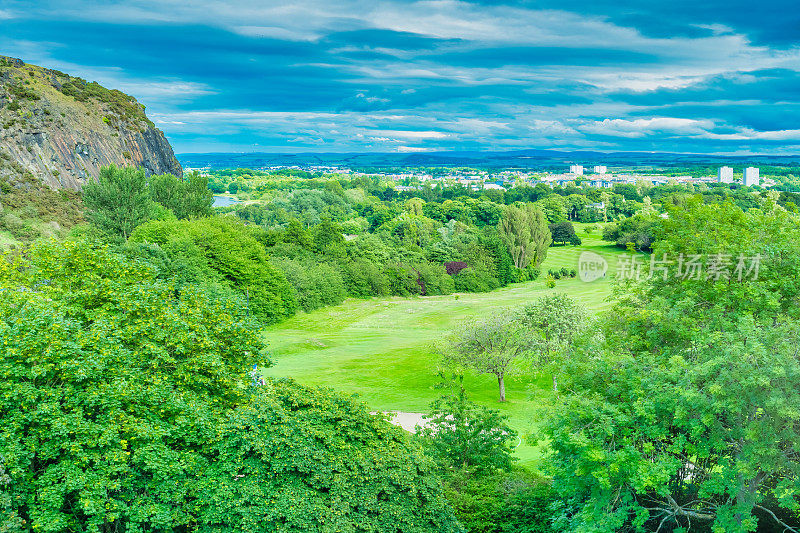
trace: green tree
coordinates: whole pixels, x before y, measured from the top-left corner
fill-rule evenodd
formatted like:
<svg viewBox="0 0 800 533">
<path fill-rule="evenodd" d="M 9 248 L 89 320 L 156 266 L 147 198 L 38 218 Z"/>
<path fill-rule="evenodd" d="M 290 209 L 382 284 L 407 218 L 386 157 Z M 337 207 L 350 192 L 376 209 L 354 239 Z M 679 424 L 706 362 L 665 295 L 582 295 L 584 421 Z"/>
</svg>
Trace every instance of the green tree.
<svg viewBox="0 0 800 533">
<path fill-rule="evenodd" d="M 101 168 L 97 182 L 90 181 L 83 188 L 83 201 L 87 208 L 87 218 L 103 232 L 112 238 L 126 240 L 137 226 L 148 220 L 152 211 L 152 202 L 148 194 L 146 177 L 143 169 L 111 166 Z"/>
<path fill-rule="evenodd" d="M 510 444 L 516 440 L 517 433 L 505 423 L 507 418 L 498 411 L 481 406 L 469 400 L 463 387 L 459 382 L 459 390 L 454 394 L 443 396 L 432 403 L 424 425 L 419 431 L 422 440 L 433 456 L 448 470 L 460 470 L 479 475 L 493 472 L 499 470 L 508 471 L 516 458 L 512 455 Z"/>
<path fill-rule="evenodd" d="M 532 354 L 535 365 L 545 368 L 549 368 L 552 373 L 553 388 L 554 392 L 558 393 L 558 375 L 564 365 L 572 356 L 576 339 L 587 330 L 588 322 L 588 317 L 585 309 L 572 298 L 564 293 L 554 293 L 556 294 L 543 296 L 526 305 L 522 308 L 521 319 L 524 325 L 529 328 L 535 342 Z"/>
<path fill-rule="evenodd" d="M 524 268 L 531 264 L 536 267 L 544 260 L 552 240 L 547 221 L 542 212 L 531 204 L 527 204 L 523 207 L 507 206 L 504 211 L 503 216 L 498 227 L 501 236 L 505 242 L 517 268 Z"/>
<path fill-rule="evenodd" d="M 171 174 L 155 175 L 149 178 L 148 187 L 152 200 L 169 209 L 180 219 L 194 218 L 212 215 L 213 193 L 209 188 L 208 177 L 202 175 L 198 172 L 191 172 L 183 180 Z"/>
<path fill-rule="evenodd" d="M 324 218 L 313 230 L 312 238 L 315 249 L 319 252 L 324 253 L 329 253 L 335 255 L 341 255 L 344 251 L 343 249 L 345 241 L 342 231 L 341 226 L 333 222 L 328 218 Z"/>
<path fill-rule="evenodd" d="M 291 219 L 289 222 L 281 238 L 285 242 L 295 244 L 305 248 L 311 247 L 311 236 L 306 228 L 305 229 L 297 219 Z"/>
<path fill-rule="evenodd" d="M 201 450 L 217 436 L 216 415 L 240 401 L 246 369 L 254 363 L 269 365 L 260 336 L 233 302 L 209 300 L 204 294 L 188 289 L 178 293 L 168 284 L 154 279 L 152 269 L 144 263 L 131 263 L 105 249 L 68 241 L 34 248 L 26 259 L 10 264 L 0 258 L 0 369 L 0 415 L 5 425 L 0 437 L 0 454 L 5 460 L 13 509 L 34 530 L 47 532 L 137 530 L 175 530 L 192 522 L 197 475 L 210 460 Z"/>
<path fill-rule="evenodd" d="M 560 222 L 548 225 L 551 233 L 553 242 L 558 242 L 562 243 L 571 242 L 576 236 L 575 230 L 571 222 L 567 221 Z"/>
<path fill-rule="evenodd" d="M 536 207 L 542 211 L 546 217 L 549 223 L 555 223 L 567 219 L 568 211 L 568 201 L 563 197 L 557 194 L 551 194 L 539 200 L 535 203 Z"/>
<path fill-rule="evenodd" d="M 462 531 L 444 497 L 432 463 L 402 429 L 390 426 L 382 417 L 370 414 L 367 407 L 325 389 L 301 387 L 290 381 L 270 381 L 252 392 L 252 398 L 230 414 L 213 446 L 217 460 L 211 464 L 200 482 L 199 500 L 201 509 L 198 518 L 205 531 L 227 532 L 242 531 L 359 531 L 429 533 Z"/>
<path fill-rule="evenodd" d="M 736 260 L 725 270 L 706 271 L 700 276 L 662 275 L 659 269 L 643 283 L 629 285 L 619 304 L 605 318 L 605 345 L 584 357 L 573 357 L 567 372 L 571 394 L 563 396 L 547 426 L 555 485 L 568 505 L 561 525 L 568 531 L 603 530 L 674 530 L 700 527 L 714 531 L 796 530 L 800 520 L 800 464 L 795 447 L 800 438 L 797 407 L 800 403 L 800 327 L 796 302 L 800 269 L 800 233 L 796 220 L 785 211 L 768 208 L 743 211 L 731 201 L 705 206 L 698 197 L 670 209 L 670 216 L 658 228 L 653 257 L 662 260 L 700 254 L 719 261 L 729 257 L 761 257 L 759 274 L 736 275 Z"/>
<path fill-rule="evenodd" d="M 464 323 L 443 342 L 438 347 L 444 365 L 453 368 L 459 373 L 464 369 L 469 369 L 481 374 L 491 374 L 497 377 L 500 403 L 505 401 L 505 376 L 513 371 L 515 362 L 530 351 L 533 345 L 532 338 L 516 313 L 507 310 L 481 320 L 472 320 Z"/>
<path fill-rule="evenodd" d="M 282 272 L 278 271 L 270 262 L 263 245 L 254 238 L 252 229 L 230 217 L 211 217 L 195 220 L 173 221 L 151 221 L 139 227 L 131 237 L 131 241 L 137 243 L 151 243 L 177 251 L 182 249 L 177 245 L 182 241 L 188 241 L 201 250 L 207 266 L 216 275 L 218 280 L 229 285 L 239 291 L 246 297 L 247 307 L 250 311 L 266 322 L 278 321 L 295 313 L 297 304 L 293 291 Z"/>
</svg>

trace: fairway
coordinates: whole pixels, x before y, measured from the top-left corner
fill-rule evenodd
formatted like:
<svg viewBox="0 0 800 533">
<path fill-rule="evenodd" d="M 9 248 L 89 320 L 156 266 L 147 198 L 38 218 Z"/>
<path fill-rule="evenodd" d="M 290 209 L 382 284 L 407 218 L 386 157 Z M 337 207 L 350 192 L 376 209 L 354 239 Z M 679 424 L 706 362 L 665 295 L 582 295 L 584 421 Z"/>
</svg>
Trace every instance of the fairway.
<svg viewBox="0 0 800 533">
<path fill-rule="evenodd" d="M 298 315 L 265 331 L 275 365 L 264 373 L 269 376 L 291 377 L 304 384 L 327 386 L 346 393 L 355 393 L 373 409 L 425 412 L 430 402 L 444 393 L 438 386 L 437 359 L 431 348 L 434 342 L 466 318 L 488 316 L 504 307 L 521 305 L 537 297 L 557 291 L 567 293 L 595 312 L 607 309 L 612 303 L 608 300 L 620 250 L 600 240 L 597 232 L 587 236 L 582 225 L 576 223 L 576 230 L 583 241 L 583 246 L 550 247 L 539 280 L 514 285 L 488 293 L 473 293 L 439 296 L 402 298 L 349 299 L 340 305 Z M 497 382 L 492 375 L 466 376 L 465 386 L 472 399 L 487 406 L 500 409 L 510 417 L 511 425 L 524 436 L 536 426 L 538 410 L 546 406 L 550 400 L 549 377 L 518 374 L 506 378 L 508 402 L 497 402 Z M 609 262 L 607 277 L 587 284 L 578 279 L 558 280 L 555 289 L 546 289 L 544 281 L 547 270 L 564 267 L 577 269 L 578 256 L 587 249 L 600 254 Z M 517 451 L 523 463 L 535 467 L 539 452 L 524 442 Z"/>
</svg>

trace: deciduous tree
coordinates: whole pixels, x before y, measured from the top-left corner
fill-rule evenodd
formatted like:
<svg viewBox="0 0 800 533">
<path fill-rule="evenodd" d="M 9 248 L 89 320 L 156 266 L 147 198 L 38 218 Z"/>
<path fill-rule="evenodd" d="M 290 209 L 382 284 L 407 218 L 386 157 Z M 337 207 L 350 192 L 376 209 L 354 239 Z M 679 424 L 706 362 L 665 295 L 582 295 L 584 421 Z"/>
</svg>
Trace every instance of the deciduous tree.
<svg viewBox="0 0 800 533">
<path fill-rule="evenodd" d="M 533 345 L 532 339 L 527 329 L 521 322 L 517 313 L 506 310 L 481 320 L 472 320 L 462 325 L 438 346 L 444 365 L 458 369 L 470 369 L 480 374 L 491 374 L 497 377 L 499 392 L 499 401 L 506 401 L 504 377 L 514 369 L 515 362 L 530 351 Z"/>
<path fill-rule="evenodd" d="M 126 240 L 137 226 L 149 219 L 152 211 L 152 203 L 147 188 L 147 181 L 143 169 L 109 166 L 101 168 L 97 182 L 90 181 L 83 187 L 83 200 L 88 209 L 87 218 L 111 238 Z"/>
<path fill-rule="evenodd" d="M 530 264 L 537 267 L 546 257 L 547 249 L 553 241 L 546 220 L 542 212 L 531 204 L 527 204 L 522 207 L 512 206 L 507 206 L 503 212 L 503 216 L 498 227 L 500 234 L 507 246 L 517 268 L 525 268 Z"/>
</svg>

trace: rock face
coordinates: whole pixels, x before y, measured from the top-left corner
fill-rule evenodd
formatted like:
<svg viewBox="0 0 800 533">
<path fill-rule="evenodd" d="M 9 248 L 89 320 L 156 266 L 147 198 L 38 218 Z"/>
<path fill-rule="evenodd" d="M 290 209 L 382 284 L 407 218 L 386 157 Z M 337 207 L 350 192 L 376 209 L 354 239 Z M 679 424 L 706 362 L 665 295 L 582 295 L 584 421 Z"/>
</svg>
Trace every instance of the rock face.
<svg viewBox="0 0 800 533">
<path fill-rule="evenodd" d="M 182 169 L 165 137 L 144 114 L 144 106 L 128 95 L 57 71 L 27 64 L 18 59 L 0 56 L 0 152 L 6 152 L 16 162 L 50 187 L 80 190 L 87 180 L 96 178 L 101 167 L 109 164 L 143 167 L 148 175 L 167 173 L 182 175 Z"/>
</svg>

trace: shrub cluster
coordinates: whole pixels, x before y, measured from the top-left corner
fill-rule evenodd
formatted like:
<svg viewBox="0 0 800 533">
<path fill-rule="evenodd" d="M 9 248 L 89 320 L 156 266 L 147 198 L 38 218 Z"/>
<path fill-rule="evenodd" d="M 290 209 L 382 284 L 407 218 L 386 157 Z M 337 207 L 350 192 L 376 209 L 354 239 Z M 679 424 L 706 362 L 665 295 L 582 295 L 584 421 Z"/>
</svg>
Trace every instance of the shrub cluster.
<svg viewBox="0 0 800 533">
<path fill-rule="evenodd" d="M 565 267 L 556 270 L 550 269 L 548 271 L 548 278 L 552 278 L 556 280 L 563 278 L 575 278 L 577 275 L 577 269 L 569 269 Z"/>
</svg>

